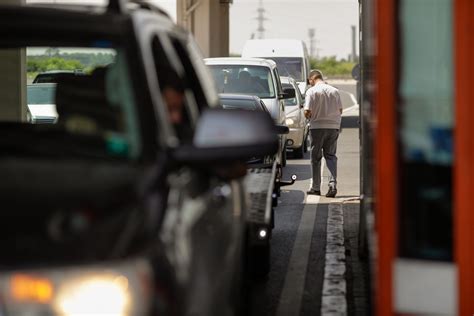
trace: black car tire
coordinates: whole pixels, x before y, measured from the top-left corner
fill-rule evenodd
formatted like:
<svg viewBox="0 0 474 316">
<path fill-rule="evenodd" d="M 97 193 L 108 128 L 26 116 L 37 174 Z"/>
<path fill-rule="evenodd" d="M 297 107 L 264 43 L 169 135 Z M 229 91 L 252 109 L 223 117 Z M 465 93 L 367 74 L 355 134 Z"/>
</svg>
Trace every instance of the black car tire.
<svg viewBox="0 0 474 316">
<path fill-rule="evenodd" d="M 234 278 L 232 289 L 232 297 L 230 298 L 233 305 L 233 311 L 235 316 L 242 315 L 247 315 L 248 311 L 249 296 L 248 295 L 250 286 L 249 281 L 246 275 L 245 259 L 247 255 L 244 247 L 242 254 L 241 261 L 236 267 L 233 278 Z"/>
<path fill-rule="evenodd" d="M 299 158 L 299 159 L 303 158 L 305 150 L 304 152 L 304 143 L 306 142 L 303 142 L 302 146 L 298 147 L 300 148 L 295 148 L 294 151 L 294 156 L 295 158 Z"/>
<path fill-rule="evenodd" d="M 282 159 L 281 163 L 282 167 L 285 167 L 287 163 L 287 158 L 286 145 L 285 148 L 282 153 Z"/>
<path fill-rule="evenodd" d="M 270 245 L 270 241 L 268 241 L 268 244 L 264 246 L 255 246 L 250 249 L 250 258 L 249 256 L 250 264 L 250 268 L 251 274 L 254 279 L 261 279 L 266 278 L 270 270 L 270 252 L 271 248 Z"/>
</svg>

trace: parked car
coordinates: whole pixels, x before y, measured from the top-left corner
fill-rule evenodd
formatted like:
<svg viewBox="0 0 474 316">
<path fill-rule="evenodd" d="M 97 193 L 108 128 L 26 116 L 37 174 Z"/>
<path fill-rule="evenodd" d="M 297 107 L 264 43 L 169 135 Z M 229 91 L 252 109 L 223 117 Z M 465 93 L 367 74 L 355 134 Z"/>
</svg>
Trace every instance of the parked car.
<svg viewBox="0 0 474 316">
<path fill-rule="evenodd" d="M 258 96 L 265 104 L 276 124 L 285 125 L 285 110 L 284 99 L 292 97 L 283 93 L 277 68 L 276 63 L 269 60 L 250 58 L 246 59 L 242 58 L 208 58 L 204 61 L 209 68 L 214 78 L 219 93 L 234 93 L 252 95 Z M 278 161 L 282 166 L 286 166 L 286 138 L 283 134 L 280 139 L 280 151 L 278 157 Z"/>
<path fill-rule="evenodd" d="M 94 63 L 86 75 L 62 77 L 57 83 L 53 102 L 59 115 L 56 124 L 32 124 L 17 114 L 27 105 L 16 95 L 27 87 L 18 80 L 10 80 L 11 89 L 1 89 L 2 109 L 0 115 L 0 165 L 0 201 L 3 207 L 0 216 L 0 313 L 5 316 L 16 315 L 237 315 L 239 311 L 246 209 L 241 180 L 245 172 L 245 161 L 254 156 L 274 155 L 279 148 L 273 120 L 263 113 L 216 109 L 219 104 L 210 76 L 192 38 L 158 10 L 128 6 L 126 1 L 111 0 L 108 8 L 75 7 L 25 6 L 0 6 L 0 63 L 21 63 L 21 52 L 34 52 L 36 57 L 46 48 L 54 48 L 60 60 L 73 52 L 109 57 L 112 61 Z M 12 70 L 1 75 L 14 78 L 21 75 Z"/>
<path fill-rule="evenodd" d="M 51 124 L 56 122 L 58 116 L 54 102 L 55 98 L 56 84 L 54 83 L 39 83 L 37 84 L 31 84 L 27 86 L 27 121 L 34 123 L 40 123 Z"/>
<path fill-rule="evenodd" d="M 294 78 L 297 82 L 301 93 L 304 98 L 304 95 L 309 86 L 307 80 L 309 74 L 310 64 L 308 51 L 304 41 L 293 39 L 255 39 L 251 40 L 247 40 L 243 47 L 242 54 L 242 58 L 251 58 L 249 57 L 270 59 L 276 62 L 280 75 Z"/>
<path fill-rule="evenodd" d="M 247 269 L 252 277 L 257 277 L 266 276 L 270 270 L 270 253 L 272 233 L 275 218 L 274 209 L 277 205 L 281 186 L 293 184 L 296 179 L 296 175 L 292 177 L 292 181 L 288 182 L 282 180 L 282 175 L 280 167 L 277 167 L 276 155 L 252 157 L 247 163 L 248 172 L 245 181 L 245 190 L 249 193 L 250 201 L 247 211 L 247 230 L 246 257 Z M 271 117 L 264 103 L 259 97 L 240 94 L 220 94 L 220 98 L 222 107 L 227 110 L 241 110 L 263 112 Z M 280 134 L 286 134 L 290 131 L 287 126 L 281 125 L 277 127 Z"/>
<path fill-rule="evenodd" d="M 287 136 L 287 150 L 293 151 L 295 158 L 302 158 L 307 149 L 309 130 L 308 120 L 305 118 L 303 109 L 304 105 L 304 101 L 296 82 L 293 78 L 287 77 L 280 77 L 284 92 L 295 92 L 295 97 L 290 99 L 285 99 L 285 103 L 286 123 L 290 130 Z"/>
<path fill-rule="evenodd" d="M 85 75 L 85 73 L 81 70 L 64 70 L 60 69 L 62 70 L 54 70 L 38 73 L 33 80 L 34 85 L 35 84 L 40 83 L 56 83 L 64 77 L 78 76 Z"/>
</svg>

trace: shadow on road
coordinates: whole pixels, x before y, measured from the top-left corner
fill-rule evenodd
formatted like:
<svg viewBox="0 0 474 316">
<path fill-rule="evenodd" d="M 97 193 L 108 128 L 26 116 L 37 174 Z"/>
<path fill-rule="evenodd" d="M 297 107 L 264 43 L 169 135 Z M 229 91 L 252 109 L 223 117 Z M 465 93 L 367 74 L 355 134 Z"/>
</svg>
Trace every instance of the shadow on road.
<svg viewBox="0 0 474 316">
<path fill-rule="evenodd" d="M 343 116 L 342 119 L 341 125 L 341 129 L 348 128 L 359 128 L 359 117 L 357 116 Z"/>
<path fill-rule="evenodd" d="M 310 163 L 308 160 L 307 164 L 291 164 L 290 160 L 286 166 L 291 167 L 291 171 L 290 173 L 290 168 L 285 168 L 283 172 L 283 179 L 289 179 L 291 175 L 291 174 L 295 174 L 297 177 L 297 181 L 308 180 L 306 179 L 311 179 L 311 168 Z"/>
<path fill-rule="evenodd" d="M 299 190 L 286 190 L 282 189 L 281 194 L 280 200 L 281 202 L 277 205 L 280 206 L 285 206 L 297 204 L 303 204 L 305 200 L 305 194 L 303 191 Z"/>
</svg>

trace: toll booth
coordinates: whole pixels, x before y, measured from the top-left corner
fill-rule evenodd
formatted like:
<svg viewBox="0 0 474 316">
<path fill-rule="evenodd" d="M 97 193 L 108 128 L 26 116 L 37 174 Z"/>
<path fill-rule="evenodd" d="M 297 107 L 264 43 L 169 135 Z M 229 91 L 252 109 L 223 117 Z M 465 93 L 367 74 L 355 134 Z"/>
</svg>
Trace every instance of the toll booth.
<svg viewBox="0 0 474 316">
<path fill-rule="evenodd" d="M 371 254 L 372 300 L 375 315 L 474 315 L 474 235 L 471 230 L 474 225 L 474 204 L 471 200 L 474 177 L 474 134 L 471 77 L 474 72 L 474 39 L 472 35 L 474 28 L 474 2 L 467 0 L 414 1 L 410 0 L 361 0 L 362 9 L 375 10 L 369 14 L 362 13 L 363 24 L 367 25 L 365 37 L 370 43 L 363 43 L 362 53 L 366 62 L 363 72 L 364 88 L 362 118 L 366 123 L 363 137 L 373 148 L 373 161 L 362 167 L 367 181 L 364 186 L 367 209 L 365 223 L 369 223 L 367 238 Z M 370 227 L 371 215 L 375 220 Z M 371 39 L 375 45 L 370 47 Z"/>
<path fill-rule="evenodd" d="M 0 90 L 5 98 L 2 102 L 2 107 L 0 113 L 1 119 L 5 121 L 17 121 L 26 119 L 27 106 L 26 97 L 26 85 L 27 81 L 26 76 L 26 49 L 13 49 L 8 51 L 4 51 L 0 53 Z M 2 4 L 7 5 L 11 4 L 13 5 L 24 4 L 27 0 L 3 0 Z"/>
</svg>

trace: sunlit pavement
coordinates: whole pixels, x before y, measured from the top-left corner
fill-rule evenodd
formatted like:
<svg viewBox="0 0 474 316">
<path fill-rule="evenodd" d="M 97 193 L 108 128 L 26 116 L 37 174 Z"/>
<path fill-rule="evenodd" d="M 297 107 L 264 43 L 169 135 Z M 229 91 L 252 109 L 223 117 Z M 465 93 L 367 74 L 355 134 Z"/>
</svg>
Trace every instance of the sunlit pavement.
<svg viewBox="0 0 474 316">
<path fill-rule="evenodd" d="M 310 185 L 310 155 L 306 153 L 304 159 L 290 159 L 283 173 L 287 177 L 294 173 L 299 177 L 296 183 L 282 192 L 279 205 L 276 209 L 275 229 L 273 233 L 271 261 L 272 267 L 267 279 L 258 281 L 253 284 L 251 299 L 251 315 L 365 315 L 367 311 L 365 269 L 357 256 L 359 211 L 359 153 L 358 106 L 346 102 L 342 130 L 338 144 L 338 195 L 334 198 L 327 198 L 323 195 L 327 192 L 327 170 L 323 173 L 322 196 L 308 196 L 304 194 Z"/>
</svg>

